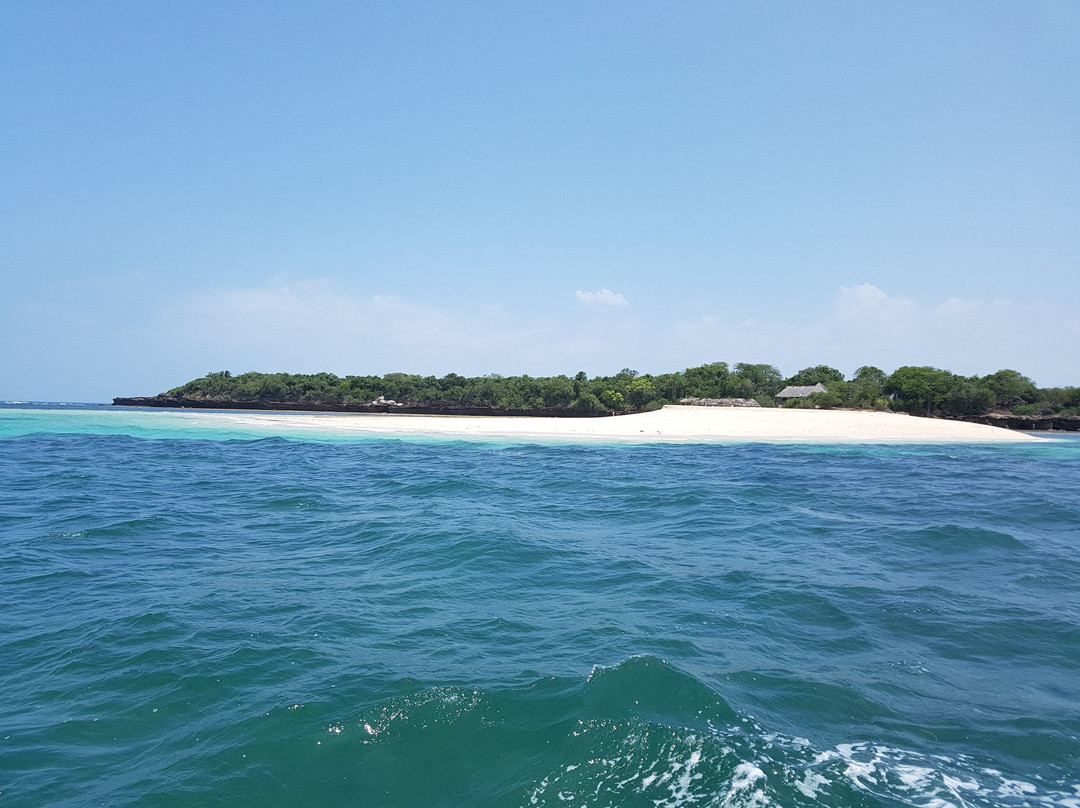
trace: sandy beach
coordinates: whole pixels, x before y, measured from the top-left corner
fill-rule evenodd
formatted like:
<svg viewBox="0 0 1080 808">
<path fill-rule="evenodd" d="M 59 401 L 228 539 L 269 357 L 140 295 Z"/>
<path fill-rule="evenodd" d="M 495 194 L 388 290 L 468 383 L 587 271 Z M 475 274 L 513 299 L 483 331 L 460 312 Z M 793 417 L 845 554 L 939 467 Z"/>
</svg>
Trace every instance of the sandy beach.
<svg viewBox="0 0 1080 808">
<path fill-rule="evenodd" d="M 221 411 L 198 413 L 224 423 L 274 433 L 316 433 L 340 435 L 495 440 L 503 439 L 548 442 L 714 443 L 766 442 L 777 443 L 1008 443 L 1037 442 L 1043 439 L 1027 434 L 979 424 L 922 418 L 890 412 L 756 408 L 724 408 L 669 405 L 655 412 L 596 418 L 488 417 L 379 414 L 375 415 Z"/>
</svg>

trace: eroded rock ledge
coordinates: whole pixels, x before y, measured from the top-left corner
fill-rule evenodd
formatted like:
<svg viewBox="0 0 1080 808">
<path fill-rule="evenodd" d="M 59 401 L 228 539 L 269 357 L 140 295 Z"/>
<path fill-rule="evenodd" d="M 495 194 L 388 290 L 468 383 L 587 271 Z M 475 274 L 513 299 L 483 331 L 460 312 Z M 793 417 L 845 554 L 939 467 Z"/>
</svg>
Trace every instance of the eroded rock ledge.
<svg viewBox="0 0 1080 808">
<path fill-rule="evenodd" d="M 981 416 L 966 416 L 953 419 L 974 423 L 996 426 L 1019 431 L 1055 431 L 1076 432 L 1080 431 L 1080 416 L 1056 415 L 1037 415 L 1025 416 L 1002 413 L 992 413 Z"/>
<path fill-rule="evenodd" d="M 120 406 L 191 409 L 261 410 L 348 413 L 384 413 L 430 415 L 499 416 L 556 417 L 604 417 L 621 414 L 607 411 L 586 411 L 570 408 L 548 408 L 514 409 L 478 406 L 466 406 L 451 402 L 433 402 L 425 404 L 388 402 L 375 402 L 367 404 L 341 404 L 314 402 L 245 401 L 199 399 L 162 396 L 147 397 L 113 398 L 113 406 Z"/>
<path fill-rule="evenodd" d="M 759 407 L 761 406 L 755 399 L 737 398 L 706 398 L 688 397 L 680 399 L 679 403 L 685 405 L 715 407 Z"/>
</svg>

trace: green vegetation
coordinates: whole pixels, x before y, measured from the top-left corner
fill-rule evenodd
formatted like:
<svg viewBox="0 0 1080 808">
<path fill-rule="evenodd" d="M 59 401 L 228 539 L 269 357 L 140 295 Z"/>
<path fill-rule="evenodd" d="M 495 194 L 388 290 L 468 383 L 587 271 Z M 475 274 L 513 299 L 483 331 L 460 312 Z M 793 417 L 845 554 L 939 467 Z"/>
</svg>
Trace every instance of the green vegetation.
<svg viewBox="0 0 1080 808">
<path fill-rule="evenodd" d="M 785 402 L 784 407 L 889 409 L 923 415 L 967 416 L 999 411 L 1025 415 L 1053 414 L 1080 415 L 1080 388 L 1037 388 L 1030 379 L 1013 370 L 1002 370 L 984 377 L 963 377 L 938 368 L 905 366 L 888 375 L 877 367 L 863 366 L 847 381 L 841 371 L 824 365 L 806 368 L 785 379 L 773 365 L 717 362 L 672 373 L 649 376 L 627 368 L 612 376 L 589 377 L 582 371 L 571 377 L 488 376 L 466 377 L 451 373 L 441 378 L 400 373 L 379 376 L 338 376 L 328 373 L 306 374 L 270 374 L 251 372 L 234 376 L 227 371 L 213 373 L 166 392 L 163 396 L 214 402 L 300 403 L 312 405 L 364 405 L 381 398 L 401 403 L 434 406 L 488 407 L 514 410 L 547 408 L 572 409 L 585 413 L 653 410 L 686 397 L 756 399 L 762 406 L 776 406 L 775 396 L 785 385 L 825 385 L 827 392 Z"/>
<path fill-rule="evenodd" d="M 359 405 L 381 398 L 407 404 L 448 405 L 510 409 L 570 408 L 586 412 L 638 411 L 655 409 L 688 396 L 716 398 L 756 398 L 765 406 L 774 406 L 773 397 L 784 384 L 779 370 L 769 365 L 739 364 L 732 370 L 723 362 L 669 374 L 649 375 L 627 368 L 612 376 L 589 377 L 582 371 L 572 378 L 565 376 L 538 378 L 526 376 L 505 377 L 497 375 L 467 378 L 453 373 L 441 378 L 398 373 L 381 376 L 337 376 L 329 373 L 307 374 L 270 374 L 251 372 L 235 376 L 227 371 L 212 373 L 166 392 L 165 396 L 206 401 L 295 402 L 308 404 Z"/>
<path fill-rule="evenodd" d="M 983 377 L 963 377 L 938 368 L 905 366 L 896 370 L 885 382 L 884 391 L 892 396 L 890 408 L 915 414 L 930 415 L 981 415 L 995 409 L 1008 410 L 1017 405 L 1033 404 L 1041 397 L 1031 380 L 1012 370 L 1005 370 Z"/>
</svg>

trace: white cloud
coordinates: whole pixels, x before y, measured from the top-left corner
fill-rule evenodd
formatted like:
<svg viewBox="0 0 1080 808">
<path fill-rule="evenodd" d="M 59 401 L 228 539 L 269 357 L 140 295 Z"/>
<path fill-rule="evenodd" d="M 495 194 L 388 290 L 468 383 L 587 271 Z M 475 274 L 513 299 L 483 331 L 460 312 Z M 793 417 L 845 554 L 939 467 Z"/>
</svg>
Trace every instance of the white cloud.
<svg viewBox="0 0 1080 808">
<path fill-rule="evenodd" d="M 834 301 L 827 323 L 833 330 L 850 333 L 860 329 L 888 337 L 903 337 L 909 342 L 917 342 L 921 334 L 949 329 L 962 319 L 983 317 L 992 310 L 1006 309 L 1012 306 L 1011 301 L 999 300 L 989 304 L 983 301 L 951 297 L 937 304 L 921 304 L 909 298 L 891 296 L 872 284 L 863 284 L 853 287 L 841 287 Z"/>
<path fill-rule="evenodd" d="M 392 311 L 397 311 L 402 309 L 402 299 L 397 295 L 376 295 L 371 298 L 372 305 L 381 310 Z"/>
<path fill-rule="evenodd" d="M 577 299 L 585 305 L 590 306 L 624 307 L 629 306 L 629 302 L 623 295 L 605 288 L 595 292 L 577 290 L 576 295 Z"/>
<path fill-rule="evenodd" d="M 1076 384 L 1080 374 L 1080 364 L 1051 347 L 1075 342 L 1079 324 L 1066 306 L 1041 302 L 1023 303 L 1002 299 L 990 301 L 953 297 L 940 301 L 919 302 L 903 296 L 893 296 L 869 283 L 838 289 L 831 307 L 785 322 L 764 312 L 757 318 L 736 319 L 711 314 L 675 323 L 659 341 L 669 346 L 668 353 L 689 364 L 720 360 L 774 363 L 786 374 L 820 363 L 831 365 L 850 375 L 858 366 L 871 364 L 890 371 L 902 365 L 933 365 L 966 375 L 990 373 L 1002 368 L 1015 368 L 1045 385 Z"/>
<path fill-rule="evenodd" d="M 952 297 L 934 307 L 934 314 L 943 317 L 951 317 L 968 315 L 978 311 L 983 308 L 984 304 L 980 301 L 975 301 Z"/>
<path fill-rule="evenodd" d="M 785 374 L 823 362 L 850 374 L 861 365 L 874 364 L 888 371 L 902 365 L 934 365 L 967 375 L 1012 367 L 1043 384 L 1077 384 L 1080 368 L 1069 352 L 1049 347 L 1075 344 L 1080 324 L 1066 305 L 957 297 L 928 302 L 893 296 L 870 283 L 838 288 L 831 304 L 807 309 L 798 317 L 772 315 L 768 307 L 729 306 L 672 322 L 631 315 L 624 298 L 610 290 L 577 293 L 583 307 L 601 307 L 620 316 L 543 317 L 526 309 L 523 301 L 508 301 L 506 306 L 478 301 L 449 307 L 394 294 L 392 289 L 362 295 L 332 279 L 300 280 L 279 277 L 259 286 L 213 290 L 182 301 L 156 319 L 172 324 L 169 329 L 152 329 L 131 343 L 145 344 L 154 358 L 173 357 L 184 366 L 169 371 L 170 379 L 217 369 L 310 372 L 325 370 L 343 375 L 402 371 L 441 375 L 451 371 L 472 375 L 494 372 L 509 374 L 612 373 L 625 365 L 647 372 L 666 372 L 713 361 L 773 363 Z"/>
<path fill-rule="evenodd" d="M 1065 306 L 1039 301 L 1022 303 L 1007 299 L 982 300 L 977 298 L 950 297 L 942 301 L 917 302 L 906 297 L 892 297 L 871 284 L 840 288 L 831 313 L 811 342 L 821 357 L 836 357 L 830 364 L 843 368 L 871 363 L 887 369 L 905 365 L 932 365 L 966 375 L 982 375 L 1003 368 L 1015 368 L 1046 385 L 1074 383 L 1080 368 L 1074 360 L 1062 365 L 1063 354 L 1048 347 L 1067 343 L 1069 327 Z"/>
<path fill-rule="evenodd" d="M 451 308 L 393 294 L 359 295 L 333 279 L 299 280 L 277 277 L 260 286 L 211 290 L 180 302 L 164 316 L 179 327 L 169 332 L 173 354 L 183 356 L 200 372 L 202 367 L 234 370 L 330 371 L 344 375 L 398 371 L 441 374 L 452 371 L 474 376 L 490 372 L 533 375 L 571 373 L 584 367 L 592 372 L 610 372 L 637 360 L 633 337 L 637 322 L 572 324 L 564 320 L 523 315 L 499 305 L 478 302 Z M 605 289 L 599 299 L 623 298 Z M 627 305 L 616 301 L 597 305 Z"/>
<path fill-rule="evenodd" d="M 428 349 L 439 361 L 483 350 L 491 331 L 496 328 L 503 343 L 511 345 L 526 338 L 528 332 L 510 321 L 500 309 L 456 313 L 395 295 L 357 296 L 331 279 L 291 281 L 276 277 L 262 287 L 219 289 L 190 298 L 179 305 L 175 314 L 187 341 L 222 356 L 219 364 L 232 364 L 234 369 L 307 368 L 362 373 L 375 366 L 383 372 L 416 364 L 414 354 Z"/>
<path fill-rule="evenodd" d="M 911 299 L 900 297 L 890 297 L 876 286 L 864 283 L 853 287 L 842 287 L 834 306 L 834 315 L 840 319 L 855 320 L 868 319 L 880 322 L 896 322 L 910 320 L 916 313 L 916 305 Z"/>
</svg>

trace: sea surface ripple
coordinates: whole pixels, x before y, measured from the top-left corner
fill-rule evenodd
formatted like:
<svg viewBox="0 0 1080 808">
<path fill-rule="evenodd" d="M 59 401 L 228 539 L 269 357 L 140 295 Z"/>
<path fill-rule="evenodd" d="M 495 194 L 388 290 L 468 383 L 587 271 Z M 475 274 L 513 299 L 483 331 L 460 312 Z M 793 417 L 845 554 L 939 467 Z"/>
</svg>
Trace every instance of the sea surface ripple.
<svg viewBox="0 0 1080 808">
<path fill-rule="evenodd" d="M 377 440 L 196 439 L 178 429 L 151 437 L 54 431 L 0 435 L 0 806 L 619 806 L 1080 806 L 1080 440 L 1028 446 L 543 446 Z"/>
</svg>

